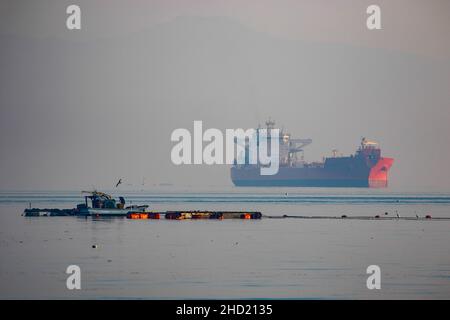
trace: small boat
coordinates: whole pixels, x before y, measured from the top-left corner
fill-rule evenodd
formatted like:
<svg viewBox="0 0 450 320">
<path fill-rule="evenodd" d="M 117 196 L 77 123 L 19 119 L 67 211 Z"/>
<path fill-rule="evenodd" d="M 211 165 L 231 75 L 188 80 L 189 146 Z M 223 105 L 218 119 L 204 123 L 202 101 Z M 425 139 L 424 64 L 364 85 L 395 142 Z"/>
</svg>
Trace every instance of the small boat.
<svg viewBox="0 0 450 320">
<path fill-rule="evenodd" d="M 82 194 L 84 194 L 85 202 L 77 205 L 76 208 L 71 209 L 45 208 L 44 209 L 38 208 L 30 208 L 24 210 L 24 215 L 28 217 L 45 216 L 121 216 L 125 216 L 130 212 L 145 212 L 149 205 L 139 205 L 141 206 L 134 205 L 125 207 L 125 200 L 123 197 L 119 197 L 119 203 L 108 194 L 94 190 L 95 191 L 82 191 Z M 90 200 L 91 204 L 89 207 L 89 201 Z"/>
<path fill-rule="evenodd" d="M 85 203 L 77 205 L 77 208 L 79 211 L 78 215 L 85 216 L 126 216 L 130 211 L 137 212 L 145 212 L 149 205 L 139 205 L 141 206 L 134 205 L 125 207 L 125 200 L 123 197 L 119 197 L 119 203 L 109 195 L 105 193 L 93 190 L 95 191 L 82 191 L 83 195 L 84 193 Z M 91 208 L 88 204 L 89 200 L 91 201 Z"/>
</svg>

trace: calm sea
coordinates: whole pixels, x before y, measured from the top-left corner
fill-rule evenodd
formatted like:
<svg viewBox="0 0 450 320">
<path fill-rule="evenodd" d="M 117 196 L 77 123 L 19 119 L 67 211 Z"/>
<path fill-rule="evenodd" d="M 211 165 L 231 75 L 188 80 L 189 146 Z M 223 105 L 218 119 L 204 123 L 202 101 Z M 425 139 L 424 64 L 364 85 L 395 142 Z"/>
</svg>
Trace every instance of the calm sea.
<svg viewBox="0 0 450 320">
<path fill-rule="evenodd" d="M 291 219 L 175 221 L 159 220 L 128 220 L 123 218 L 23 217 L 22 212 L 26 207 L 71 208 L 83 201 L 80 192 L 0 192 L 0 298 L 119 299 L 275 298 L 292 299 L 450 299 L 450 220 L 371 220 L 331 219 L 317 220 Z M 223 210 L 257 210 L 267 215 L 338 216 L 369 216 L 382 215 L 406 217 L 426 216 L 450 218 L 450 193 L 398 192 L 367 189 L 235 189 L 169 192 L 162 189 L 150 192 L 113 192 L 114 196 L 124 195 L 129 204 L 150 204 L 150 209 L 161 210 L 194 209 Z M 67 290 L 65 269 L 70 265 L 78 265 L 81 269 L 81 290 Z M 381 269 L 381 290 L 368 290 L 366 269 L 369 265 L 378 265 Z"/>
</svg>

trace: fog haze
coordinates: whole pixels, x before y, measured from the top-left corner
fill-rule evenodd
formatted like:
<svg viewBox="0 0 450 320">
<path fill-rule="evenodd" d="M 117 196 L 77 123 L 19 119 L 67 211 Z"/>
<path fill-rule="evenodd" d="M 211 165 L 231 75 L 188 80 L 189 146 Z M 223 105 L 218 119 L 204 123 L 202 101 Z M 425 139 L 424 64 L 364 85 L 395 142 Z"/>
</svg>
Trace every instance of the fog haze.
<svg viewBox="0 0 450 320">
<path fill-rule="evenodd" d="M 229 166 L 175 166 L 170 161 L 171 133 L 176 128 L 193 129 L 193 120 L 203 120 L 204 128 L 252 128 L 270 117 L 296 137 L 311 138 L 314 143 L 305 149 L 305 160 L 320 160 L 334 149 L 344 154 L 353 153 L 363 136 L 380 142 L 383 154 L 396 158 L 390 173 L 390 185 L 399 188 L 412 186 L 450 190 L 450 127 L 450 56 L 449 51 L 450 11 L 446 2 L 432 0 L 422 12 L 420 2 L 411 2 L 412 11 L 430 26 L 428 31 L 411 29 L 408 42 L 399 30 L 400 26 L 411 23 L 409 12 L 399 10 L 394 23 L 388 2 L 381 7 L 387 18 L 380 33 L 385 36 L 386 42 L 365 29 L 365 8 L 357 27 L 347 21 L 334 33 L 328 29 L 331 20 L 324 21 L 324 29 L 304 30 L 304 22 L 287 27 L 281 23 L 284 12 L 288 21 L 299 6 L 288 1 L 280 3 L 282 10 L 275 12 L 253 10 L 247 3 L 241 12 L 238 2 L 233 1 L 235 12 L 218 0 L 205 8 L 172 2 L 172 10 L 159 2 L 135 2 L 135 15 L 129 15 L 120 3 L 114 2 L 108 10 L 100 10 L 108 3 L 99 1 L 79 2 L 82 10 L 82 31 L 65 30 L 65 7 L 72 2 L 38 1 L 32 3 L 3 2 L 0 11 L 2 31 L 0 35 L 0 140 L 1 154 L 0 161 L 1 189 L 47 189 L 112 188 L 120 176 L 131 187 L 139 188 L 144 177 L 147 186 L 169 183 L 184 186 L 230 186 Z M 354 13 L 351 1 L 342 1 L 342 10 Z M 300 16 L 312 5 L 305 0 Z M 111 23 L 111 32 L 105 23 Z M 371 45 L 370 37 L 376 37 Z"/>
</svg>

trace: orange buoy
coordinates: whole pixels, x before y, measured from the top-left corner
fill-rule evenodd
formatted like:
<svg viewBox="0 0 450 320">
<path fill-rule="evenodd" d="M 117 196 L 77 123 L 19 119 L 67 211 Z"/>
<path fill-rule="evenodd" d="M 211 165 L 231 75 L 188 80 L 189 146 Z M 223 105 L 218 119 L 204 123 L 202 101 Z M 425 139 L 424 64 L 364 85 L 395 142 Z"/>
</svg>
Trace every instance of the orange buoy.
<svg viewBox="0 0 450 320">
<path fill-rule="evenodd" d="M 128 213 L 127 216 L 128 219 L 140 219 L 140 214 L 138 213 Z"/>
</svg>

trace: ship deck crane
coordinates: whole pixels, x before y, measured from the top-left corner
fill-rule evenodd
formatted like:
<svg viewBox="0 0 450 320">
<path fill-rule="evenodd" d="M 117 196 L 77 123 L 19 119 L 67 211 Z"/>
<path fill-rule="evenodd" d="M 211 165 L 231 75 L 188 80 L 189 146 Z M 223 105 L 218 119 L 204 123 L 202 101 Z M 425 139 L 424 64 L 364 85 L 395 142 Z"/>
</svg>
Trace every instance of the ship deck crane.
<svg viewBox="0 0 450 320">
<path fill-rule="evenodd" d="M 289 139 L 290 145 L 289 152 L 292 153 L 296 153 L 304 150 L 303 149 L 303 148 L 312 143 L 312 139 Z"/>
</svg>

